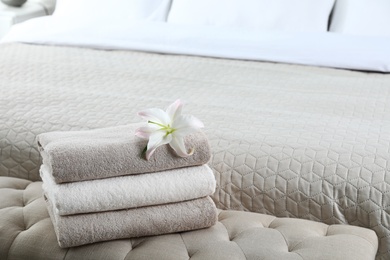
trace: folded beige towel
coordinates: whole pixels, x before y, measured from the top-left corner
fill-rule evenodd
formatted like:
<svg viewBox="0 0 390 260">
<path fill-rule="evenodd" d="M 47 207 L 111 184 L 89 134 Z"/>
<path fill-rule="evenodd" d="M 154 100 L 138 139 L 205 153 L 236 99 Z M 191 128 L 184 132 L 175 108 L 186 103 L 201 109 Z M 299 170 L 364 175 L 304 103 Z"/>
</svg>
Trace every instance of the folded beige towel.
<svg viewBox="0 0 390 260">
<path fill-rule="evenodd" d="M 185 144 L 187 148 L 195 148 L 194 154 L 185 158 L 178 157 L 171 148 L 167 144 L 158 148 L 149 161 L 147 161 L 143 158 L 142 153 L 147 144 L 147 140 L 140 139 L 134 135 L 136 129 L 144 124 L 132 124 L 128 125 L 107 128 L 84 131 L 51 132 L 38 135 L 37 140 L 44 164 L 46 164 L 56 183 L 72 182 L 84 180 L 88 180 L 160 171 L 183 167 L 201 165 L 205 164 L 210 160 L 211 154 L 209 144 L 206 136 L 201 132 L 190 135 L 185 138 Z"/>
<path fill-rule="evenodd" d="M 65 216 L 60 216 L 54 213 L 50 202 L 50 198 L 46 198 L 49 214 L 52 220 L 59 244 L 63 248 L 77 246 L 96 242 L 135 237 L 165 234 L 199 229 L 209 227 L 215 224 L 217 220 L 217 210 L 214 203 L 210 197 L 207 197 L 199 199 L 183 202 L 125 210 Z"/>
<path fill-rule="evenodd" d="M 176 169 L 153 173 L 123 176 L 103 179 L 59 184 L 56 184 L 44 165 L 42 165 L 40 171 L 43 182 L 43 189 L 50 199 L 55 213 L 61 215 L 67 215 L 125 209 L 163 204 L 190 200 L 208 196 L 214 193 L 216 185 L 215 178 L 213 172 L 207 165 L 191 167 L 187 167 Z"/>
</svg>

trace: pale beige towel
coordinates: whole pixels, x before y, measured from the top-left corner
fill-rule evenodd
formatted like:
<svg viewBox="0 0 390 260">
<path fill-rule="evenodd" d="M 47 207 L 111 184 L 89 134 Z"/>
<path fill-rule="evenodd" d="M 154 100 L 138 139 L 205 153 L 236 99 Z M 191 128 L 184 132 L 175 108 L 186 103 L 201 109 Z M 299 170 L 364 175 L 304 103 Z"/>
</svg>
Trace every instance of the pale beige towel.
<svg viewBox="0 0 390 260">
<path fill-rule="evenodd" d="M 77 182 L 58 184 L 55 183 L 52 177 L 47 171 L 45 165 L 42 165 L 40 170 L 43 183 L 43 190 L 50 198 L 55 213 L 61 215 L 68 215 L 125 209 L 169 203 L 185 201 L 195 199 L 212 195 L 215 190 L 216 182 L 213 172 L 207 165 L 191 167 L 187 167 L 176 169 L 153 173 L 123 176 L 110 178 Z"/>
<path fill-rule="evenodd" d="M 185 138 L 186 147 L 195 149 L 194 154 L 186 158 L 178 157 L 171 148 L 167 144 L 158 148 L 149 161 L 146 161 L 142 155 L 142 152 L 146 146 L 147 141 L 135 136 L 135 130 L 143 124 L 131 124 L 121 126 L 91 130 L 83 131 L 64 131 L 44 133 L 37 136 L 38 146 L 42 155 L 44 164 L 48 166 L 48 170 L 52 175 L 56 183 L 72 182 L 84 180 L 100 179 L 103 178 L 160 171 L 183 167 L 201 165 L 205 164 L 209 161 L 211 156 L 210 147 L 207 138 L 204 133 L 200 132 L 190 135 Z"/>
<path fill-rule="evenodd" d="M 156 235 L 186 231 L 210 227 L 216 223 L 218 214 L 214 203 L 210 197 L 206 197 L 194 200 L 183 202 L 125 210 L 64 216 L 60 216 L 54 213 L 49 198 L 45 195 L 49 213 L 57 236 L 58 242 L 61 248 L 72 247 L 102 241 L 145 236 Z"/>
</svg>

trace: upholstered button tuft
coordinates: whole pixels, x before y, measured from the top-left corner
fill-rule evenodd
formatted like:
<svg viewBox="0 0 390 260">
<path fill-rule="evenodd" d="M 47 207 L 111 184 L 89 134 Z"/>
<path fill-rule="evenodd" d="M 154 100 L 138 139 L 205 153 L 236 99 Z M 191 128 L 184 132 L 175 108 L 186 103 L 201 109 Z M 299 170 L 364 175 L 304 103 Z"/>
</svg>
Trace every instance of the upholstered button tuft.
<svg viewBox="0 0 390 260">
<path fill-rule="evenodd" d="M 127 260 L 136 259 L 160 259 L 164 260 L 179 259 L 185 260 L 190 259 L 198 260 L 211 259 L 216 260 L 235 259 L 239 260 L 252 259 L 280 259 L 293 260 L 312 259 L 326 259 L 361 260 L 374 259 L 378 244 L 377 238 L 374 232 L 370 230 L 353 226 L 333 225 L 329 226 L 321 223 L 305 220 L 274 217 L 255 213 L 232 211 L 220 211 L 218 223 L 210 228 L 175 234 L 109 241 L 67 249 L 61 249 L 58 245 L 52 223 L 48 215 L 41 188 L 41 182 L 25 184 L 25 190 L 1 189 L 10 191 L 7 196 L 7 203 L 0 199 L 0 259 L 66 259 L 96 259 L 123 259 Z M 0 183 L 4 186 L 12 186 L 12 177 Z M 21 206 L 21 198 L 26 202 L 26 206 Z"/>
</svg>

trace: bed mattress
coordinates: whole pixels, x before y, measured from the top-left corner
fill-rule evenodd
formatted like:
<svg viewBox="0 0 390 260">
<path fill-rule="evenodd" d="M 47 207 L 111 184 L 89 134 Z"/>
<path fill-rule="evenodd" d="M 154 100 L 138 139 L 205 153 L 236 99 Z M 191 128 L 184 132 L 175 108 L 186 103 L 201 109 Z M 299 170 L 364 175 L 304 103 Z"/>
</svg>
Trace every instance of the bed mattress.
<svg viewBox="0 0 390 260">
<path fill-rule="evenodd" d="M 12 43 L 1 45 L 0 53 L 0 175 L 39 181 L 38 170 L 41 162 L 35 141 L 36 135 L 48 131 L 89 129 L 140 122 L 136 112 L 151 107 L 165 107 L 178 98 L 186 101 L 185 111 L 203 120 L 214 156 L 209 163 L 215 174 L 218 188 L 212 197 L 219 208 L 250 211 L 269 214 L 279 217 L 292 217 L 315 220 L 328 224 L 345 223 L 374 229 L 380 240 L 378 259 L 388 259 L 390 255 L 390 173 L 390 75 L 283 64 L 125 51 L 108 51 L 68 47 L 44 46 Z"/>
</svg>

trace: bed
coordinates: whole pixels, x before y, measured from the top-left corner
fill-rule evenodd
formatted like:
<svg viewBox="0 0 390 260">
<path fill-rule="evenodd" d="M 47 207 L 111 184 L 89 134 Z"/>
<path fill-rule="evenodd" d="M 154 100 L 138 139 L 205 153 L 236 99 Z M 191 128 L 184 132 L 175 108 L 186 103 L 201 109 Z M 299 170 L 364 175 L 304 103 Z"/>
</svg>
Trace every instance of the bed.
<svg viewBox="0 0 390 260">
<path fill-rule="evenodd" d="M 92 129 L 138 122 L 137 111 L 153 106 L 165 107 L 177 98 L 185 99 L 187 112 L 203 120 L 213 153 L 209 163 L 215 174 L 218 188 L 212 197 L 218 208 L 263 213 L 274 216 L 307 219 L 328 224 L 342 223 L 369 228 L 375 231 L 379 239 L 378 259 L 388 259 L 390 255 L 390 197 L 389 192 L 390 176 L 390 52 L 385 47 L 390 41 L 387 37 L 367 38 L 353 35 L 340 38 L 317 32 L 307 33 L 277 33 L 265 32 L 266 37 L 253 39 L 244 37 L 247 43 L 239 42 L 235 51 L 228 51 L 239 34 L 243 34 L 242 30 L 223 34 L 213 43 L 209 42 L 214 30 L 193 25 L 191 35 L 184 25 L 167 25 L 158 21 L 134 23 L 120 30 L 128 30 L 128 35 L 119 37 L 118 30 L 109 25 L 87 34 L 88 27 L 66 25 L 54 16 L 38 19 L 16 27 L 0 46 L 0 175 L 38 181 L 41 161 L 35 141 L 36 135 L 48 131 Z M 282 37 L 290 39 L 294 46 L 306 49 L 307 53 L 291 50 L 289 56 L 277 43 Z M 259 42 L 273 46 L 275 50 L 255 52 Z M 348 51 L 344 48 L 334 48 L 343 42 L 359 41 Z M 315 45 L 314 36 L 321 40 L 324 45 Z M 278 54 L 273 58 L 263 57 L 271 52 Z M 323 49 L 323 53 L 318 56 L 318 49 Z M 255 56 L 248 56 L 253 50 Z M 332 60 L 329 55 L 337 56 Z"/>
</svg>

